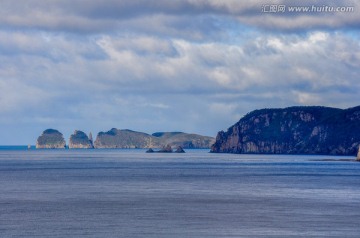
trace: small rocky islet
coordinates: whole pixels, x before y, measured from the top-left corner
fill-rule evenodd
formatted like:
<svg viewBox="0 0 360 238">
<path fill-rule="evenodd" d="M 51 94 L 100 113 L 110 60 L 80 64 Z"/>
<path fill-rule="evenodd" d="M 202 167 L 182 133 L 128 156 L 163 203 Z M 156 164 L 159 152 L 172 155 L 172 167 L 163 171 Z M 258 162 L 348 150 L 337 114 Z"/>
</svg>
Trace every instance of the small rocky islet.
<svg viewBox="0 0 360 238">
<path fill-rule="evenodd" d="M 93 149 L 94 147 L 93 143 L 92 134 L 90 131 L 89 136 L 84 133 L 84 132 L 77 130 L 75 130 L 73 134 L 70 136 L 69 143 L 69 148 L 72 149 Z"/>
<path fill-rule="evenodd" d="M 146 151 L 146 153 L 185 153 L 184 149 L 180 146 L 179 146 L 174 150 L 173 150 L 171 145 L 167 145 L 163 146 L 160 150 L 156 151 L 155 149 L 155 151 L 151 148 Z"/>
<path fill-rule="evenodd" d="M 62 133 L 61 134 L 58 130 L 52 129 L 47 129 L 39 136 L 36 142 L 36 148 L 39 149 L 62 149 L 66 148 L 66 143 Z"/>
</svg>

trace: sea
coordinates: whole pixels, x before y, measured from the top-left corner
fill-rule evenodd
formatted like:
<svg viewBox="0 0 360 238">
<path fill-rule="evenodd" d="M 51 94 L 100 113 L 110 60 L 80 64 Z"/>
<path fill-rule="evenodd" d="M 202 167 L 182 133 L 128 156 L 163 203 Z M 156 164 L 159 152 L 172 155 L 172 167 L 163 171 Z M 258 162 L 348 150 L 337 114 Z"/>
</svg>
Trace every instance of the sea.
<svg viewBox="0 0 360 238">
<path fill-rule="evenodd" d="M 85 237 L 144 237 L 148 238 L 177 237 L 352 237 L 360 238 L 360 162 L 355 162 L 354 157 L 332 156 L 213 154 L 206 150 L 188 150 L 183 154 L 146 153 L 143 149 L 49 150 L 39 150 L 21 147 L 0 147 L 0 237 Z"/>
</svg>

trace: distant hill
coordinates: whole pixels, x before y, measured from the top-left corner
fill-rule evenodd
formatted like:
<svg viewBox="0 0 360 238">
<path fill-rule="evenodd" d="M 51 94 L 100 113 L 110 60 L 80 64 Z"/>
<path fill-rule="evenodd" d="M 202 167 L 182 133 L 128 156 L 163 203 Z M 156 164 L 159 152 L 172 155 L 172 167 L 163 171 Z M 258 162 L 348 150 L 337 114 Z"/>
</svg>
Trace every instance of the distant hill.
<svg viewBox="0 0 360 238">
<path fill-rule="evenodd" d="M 160 146 L 160 140 L 157 138 L 145 133 L 128 130 L 121 130 L 113 128 L 106 132 L 99 132 L 96 139 L 94 143 L 95 148 L 152 148 L 156 148 Z"/>
<path fill-rule="evenodd" d="M 157 132 L 151 135 L 146 133 L 129 130 L 128 129 L 122 130 L 114 128 L 106 132 L 99 132 L 96 139 L 94 143 L 95 148 L 160 148 L 168 144 L 174 147 L 179 146 L 186 148 L 209 148 L 215 142 L 215 138 L 193 134 L 189 134 L 181 132 Z"/>
<path fill-rule="evenodd" d="M 344 155 L 355 155 L 360 142 L 360 106 L 344 110 L 343 109 L 324 107 L 292 107 L 281 109 L 266 109 L 256 110 L 247 114 L 225 132 L 221 130 L 216 137 L 216 141 L 211 148 L 211 152 L 220 153 L 255 153 L 278 154 L 321 154 Z"/>
<path fill-rule="evenodd" d="M 158 132 L 151 135 L 160 138 L 163 143 L 172 145 L 173 146 L 180 146 L 184 148 L 210 148 L 210 147 L 215 141 L 214 137 L 203 136 L 195 134 L 191 134 L 180 132 Z"/>
</svg>

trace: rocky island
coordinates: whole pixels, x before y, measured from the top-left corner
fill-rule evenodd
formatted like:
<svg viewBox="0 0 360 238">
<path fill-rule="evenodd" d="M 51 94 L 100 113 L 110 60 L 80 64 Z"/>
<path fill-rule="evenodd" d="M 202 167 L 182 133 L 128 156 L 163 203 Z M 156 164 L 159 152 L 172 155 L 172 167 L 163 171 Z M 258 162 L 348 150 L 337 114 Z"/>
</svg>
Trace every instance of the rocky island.
<svg viewBox="0 0 360 238">
<path fill-rule="evenodd" d="M 205 148 L 209 149 L 211 145 L 215 142 L 215 138 L 211 137 L 185 133 L 181 132 L 157 132 L 151 135 L 146 133 L 134 131 L 126 129 L 121 130 L 119 129 L 113 128 L 106 132 L 99 132 L 94 143 L 93 141 L 91 132 L 88 137 L 83 131 L 75 130 L 69 139 L 69 149 L 76 149 L 109 148 L 162 148 L 167 145 L 178 148 L 179 154 L 183 148 Z M 36 148 L 65 148 L 66 143 L 63 136 L 59 131 L 52 129 L 46 129 L 38 139 L 36 144 Z"/>
<path fill-rule="evenodd" d="M 71 135 L 69 141 L 69 148 L 72 149 L 90 149 L 94 148 L 93 143 L 92 135 L 90 132 L 89 137 L 83 132 L 78 130 L 75 130 L 74 134 Z"/>
<path fill-rule="evenodd" d="M 52 129 L 46 129 L 38 138 L 36 144 L 36 148 L 39 149 L 62 149 L 66 148 L 66 143 L 62 133 L 61 134 L 58 130 Z"/>
<path fill-rule="evenodd" d="M 211 148 L 211 152 L 216 153 L 250 153 L 273 154 L 318 154 L 341 155 L 356 155 L 360 142 L 360 106 L 347 109 L 339 109 L 335 108 L 311 106 L 312 107 L 292 107 L 281 109 L 266 109 L 256 110 L 247 114 L 225 132 L 221 130 L 216 137 L 216 141 Z"/>
<path fill-rule="evenodd" d="M 174 147 L 182 146 L 180 147 L 185 148 L 209 148 L 216 140 L 212 137 L 203 136 L 195 134 L 191 134 L 180 132 L 158 132 L 151 135 L 146 133 L 129 130 L 122 130 L 113 128 L 106 132 L 99 132 L 96 139 L 94 143 L 95 148 L 161 148 L 166 145 Z"/>
<path fill-rule="evenodd" d="M 106 132 L 99 132 L 96 139 L 94 143 L 95 148 L 155 148 L 160 146 L 160 140 L 151 136 L 151 135 L 145 133 L 128 130 L 121 130 L 113 128 Z"/>
</svg>

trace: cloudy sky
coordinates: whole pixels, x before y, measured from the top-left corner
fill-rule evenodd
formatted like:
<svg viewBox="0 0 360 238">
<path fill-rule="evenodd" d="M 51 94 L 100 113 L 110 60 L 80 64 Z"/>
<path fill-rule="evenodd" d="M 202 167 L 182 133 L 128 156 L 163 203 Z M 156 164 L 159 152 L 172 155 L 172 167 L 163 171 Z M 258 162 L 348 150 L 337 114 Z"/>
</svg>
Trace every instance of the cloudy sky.
<svg viewBox="0 0 360 238">
<path fill-rule="evenodd" d="M 318 105 L 345 108 L 359 105 L 360 79 L 360 2 L 340 0 L 314 1 L 281 0 L 253 1 L 227 0 L 51 0 L 0 0 L 0 145 L 34 144 L 38 135 L 48 128 L 59 129 L 67 139 L 75 129 L 95 133 L 113 128 L 129 129 L 151 133 L 158 131 L 182 131 L 215 136 L 217 131 L 226 129 L 248 112 L 256 109 L 285 107 L 297 105 Z M 353 7 L 353 12 L 290 12 L 289 6 Z M 277 7 L 286 5 L 285 11 L 278 11 Z"/>
</svg>

